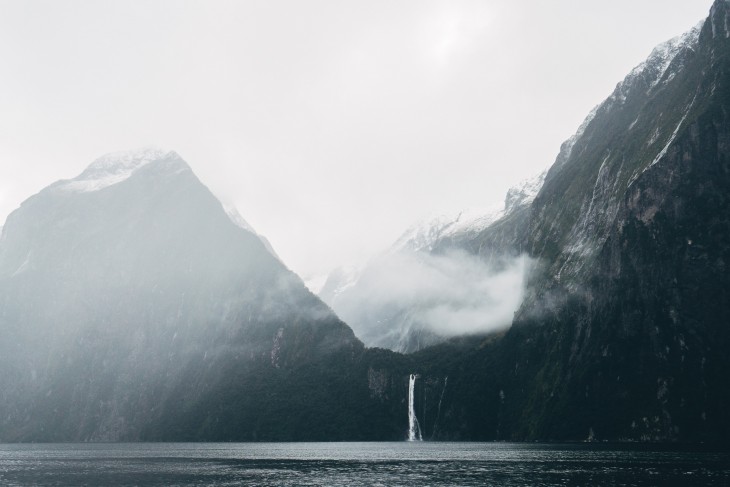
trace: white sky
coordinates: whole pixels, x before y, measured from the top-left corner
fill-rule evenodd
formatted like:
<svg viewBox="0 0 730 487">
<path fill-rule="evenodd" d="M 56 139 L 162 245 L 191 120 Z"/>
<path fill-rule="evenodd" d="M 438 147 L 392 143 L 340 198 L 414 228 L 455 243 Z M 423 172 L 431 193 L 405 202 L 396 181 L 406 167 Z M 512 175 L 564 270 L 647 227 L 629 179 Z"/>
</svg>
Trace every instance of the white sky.
<svg viewBox="0 0 730 487">
<path fill-rule="evenodd" d="M 502 199 L 507 187 L 553 163 L 561 142 L 571 135 L 591 108 L 609 95 L 615 85 L 659 43 L 687 30 L 708 14 L 712 0 L 454 0 L 204 1 L 0 0 L 0 222 L 28 196 L 58 179 L 74 177 L 95 158 L 107 152 L 153 145 L 181 153 L 204 183 L 266 237 L 289 266 L 306 278 L 337 266 L 361 261 L 390 244 L 414 221 L 429 214 L 490 205 Z"/>
</svg>

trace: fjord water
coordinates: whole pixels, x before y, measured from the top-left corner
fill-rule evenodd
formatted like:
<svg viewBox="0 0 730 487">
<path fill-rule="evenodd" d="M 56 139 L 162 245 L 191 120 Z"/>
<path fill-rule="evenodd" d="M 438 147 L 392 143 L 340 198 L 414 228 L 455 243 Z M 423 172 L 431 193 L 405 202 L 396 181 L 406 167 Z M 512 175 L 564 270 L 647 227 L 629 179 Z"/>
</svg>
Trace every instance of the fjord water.
<svg viewBox="0 0 730 487">
<path fill-rule="evenodd" d="M 711 486 L 730 485 L 730 456 L 728 452 L 708 448 L 648 445 L 460 443 L 402 442 L 398 443 L 203 443 L 89 444 L 0 444 L 0 485 L 7 486 L 166 486 L 231 485 L 282 486 L 415 486 L 571 486 L 594 485 L 635 486 L 674 485 Z"/>
</svg>

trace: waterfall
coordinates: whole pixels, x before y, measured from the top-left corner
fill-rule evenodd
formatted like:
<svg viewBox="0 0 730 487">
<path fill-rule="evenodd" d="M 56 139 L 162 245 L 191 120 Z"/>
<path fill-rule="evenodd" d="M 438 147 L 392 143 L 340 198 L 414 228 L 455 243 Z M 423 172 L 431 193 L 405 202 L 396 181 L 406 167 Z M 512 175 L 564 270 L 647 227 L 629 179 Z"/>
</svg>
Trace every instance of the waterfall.
<svg viewBox="0 0 730 487">
<path fill-rule="evenodd" d="M 440 417 L 442 403 L 448 380 L 448 375 L 444 379 L 444 383 L 438 404 L 437 409 L 436 417 L 435 418 L 432 432 L 431 436 L 432 440 L 436 435 L 438 425 L 438 421 Z"/>
<path fill-rule="evenodd" d="M 417 375 L 414 374 L 410 374 L 409 386 L 408 407 L 409 428 L 408 433 L 408 441 L 422 441 L 422 437 L 418 421 L 415 414 L 414 399 L 414 392 Z"/>
</svg>

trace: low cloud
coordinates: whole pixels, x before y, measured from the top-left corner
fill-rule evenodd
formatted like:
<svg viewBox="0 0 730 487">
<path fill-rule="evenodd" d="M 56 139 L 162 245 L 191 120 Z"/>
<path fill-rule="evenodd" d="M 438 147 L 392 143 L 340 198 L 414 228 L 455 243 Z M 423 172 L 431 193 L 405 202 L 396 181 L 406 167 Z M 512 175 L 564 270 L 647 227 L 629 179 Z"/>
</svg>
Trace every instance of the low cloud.
<svg viewBox="0 0 730 487">
<path fill-rule="evenodd" d="M 386 336 L 393 340 L 401 339 L 411 332 L 425 332 L 444 337 L 489 332 L 508 327 L 523 299 L 525 278 L 532 261 L 526 256 L 501 258 L 487 263 L 478 257 L 461 251 L 453 251 L 445 254 L 436 255 L 421 253 L 396 253 L 385 255 L 369 265 L 359 277 L 356 283 L 332 298 L 333 308 L 367 344 L 403 348 L 381 340 Z"/>
</svg>

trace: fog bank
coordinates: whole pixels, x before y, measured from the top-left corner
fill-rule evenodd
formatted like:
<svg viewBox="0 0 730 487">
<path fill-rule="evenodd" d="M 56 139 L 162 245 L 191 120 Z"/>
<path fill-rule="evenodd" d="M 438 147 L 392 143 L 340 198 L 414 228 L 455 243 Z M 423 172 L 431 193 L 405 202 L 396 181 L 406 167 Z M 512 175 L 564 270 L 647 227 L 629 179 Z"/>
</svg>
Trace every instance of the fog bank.
<svg viewBox="0 0 730 487">
<path fill-rule="evenodd" d="M 397 252 L 385 255 L 375 260 L 349 282 L 340 282 L 340 287 L 329 296 L 323 296 L 343 320 L 349 324 L 358 336 L 369 346 L 381 346 L 403 351 L 421 348 L 444 337 L 491 332 L 508 327 L 523 299 L 525 276 L 531 262 L 527 256 L 501 258 L 497 263 L 486 263 L 478 257 L 462 251 L 451 251 L 444 254 Z"/>
</svg>

